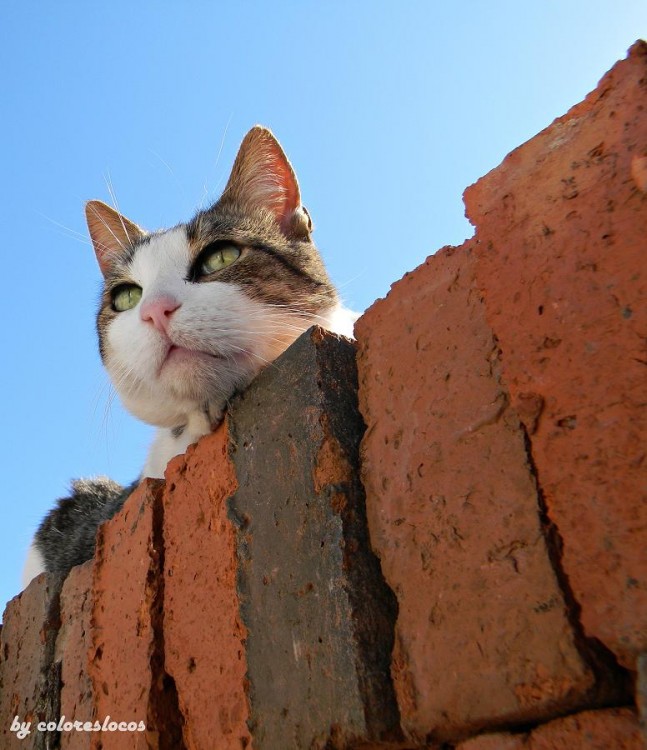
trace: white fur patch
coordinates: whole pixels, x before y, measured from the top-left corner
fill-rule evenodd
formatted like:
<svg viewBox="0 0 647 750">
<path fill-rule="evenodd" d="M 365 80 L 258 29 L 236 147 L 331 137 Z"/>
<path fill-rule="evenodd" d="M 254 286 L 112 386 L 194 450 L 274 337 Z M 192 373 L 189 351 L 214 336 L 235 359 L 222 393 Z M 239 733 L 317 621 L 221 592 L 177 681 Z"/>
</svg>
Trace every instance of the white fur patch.
<svg viewBox="0 0 647 750">
<path fill-rule="evenodd" d="M 211 432 L 211 425 L 204 415 L 199 414 L 193 416 L 192 420 L 184 429 L 181 435 L 174 436 L 172 430 L 167 428 L 158 428 L 153 442 L 150 447 L 146 462 L 141 477 L 164 478 L 164 474 L 167 464 L 172 458 L 185 452 L 188 446 L 198 441 L 200 437 Z"/>
<path fill-rule="evenodd" d="M 340 304 L 331 310 L 331 312 L 324 316 L 325 320 L 323 324 L 326 329 L 334 333 L 345 336 L 349 338 L 354 338 L 354 324 L 361 314 L 353 311 Z"/>
<path fill-rule="evenodd" d="M 22 574 L 22 585 L 25 589 L 33 579 L 45 571 L 45 564 L 42 555 L 36 547 L 33 541 L 28 550 Z"/>
</svg>

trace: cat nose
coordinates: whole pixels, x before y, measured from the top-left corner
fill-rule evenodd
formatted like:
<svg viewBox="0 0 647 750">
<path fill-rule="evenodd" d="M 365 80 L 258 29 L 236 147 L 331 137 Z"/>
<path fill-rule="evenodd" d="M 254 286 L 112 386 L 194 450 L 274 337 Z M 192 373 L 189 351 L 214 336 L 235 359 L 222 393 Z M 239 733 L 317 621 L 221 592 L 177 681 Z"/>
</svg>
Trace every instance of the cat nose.
<svg viewBox="0 0 647 750">
<path fill-rule="evenodd" d="M 172 315 L 181 305 L 176 299 L 170 296 L 161 296 L 143 302 L 140 308 L 140 317 L 143 322 L 151 322 L 157 329 L 163 333 L 167 333 Z"/>
</svg>

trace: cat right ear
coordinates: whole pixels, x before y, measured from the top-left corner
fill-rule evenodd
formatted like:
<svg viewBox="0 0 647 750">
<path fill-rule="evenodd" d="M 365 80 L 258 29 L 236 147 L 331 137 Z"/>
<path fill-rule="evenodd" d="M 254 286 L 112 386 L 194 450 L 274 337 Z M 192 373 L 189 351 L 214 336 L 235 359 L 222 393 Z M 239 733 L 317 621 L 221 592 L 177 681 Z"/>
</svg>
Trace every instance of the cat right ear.
<svg viewBox="0 0 647 750">
<path fill-rule="evenodd" d="M 97 200 L 87 202 L 85 208 L 86 220 L 98 263 L 104 276 L 109 272 L 116 258 L 122 256 L 125 251 L 144 238 L 146 232 L 114 209 L 101 201 Z"/>
<path fill-rule="evenodd" d="M 258 125 L 248 132 L 240 146 L 227 184 L 219 202 L 235 202 L 247 208 L 260 208 L 270 213 L 286 236 L 307 239 L 312 230 L 312 222 L 308 213 L 301 204 L 299 185 L 293 169 L 278 141 L 269 129 Z"/>
</svg>

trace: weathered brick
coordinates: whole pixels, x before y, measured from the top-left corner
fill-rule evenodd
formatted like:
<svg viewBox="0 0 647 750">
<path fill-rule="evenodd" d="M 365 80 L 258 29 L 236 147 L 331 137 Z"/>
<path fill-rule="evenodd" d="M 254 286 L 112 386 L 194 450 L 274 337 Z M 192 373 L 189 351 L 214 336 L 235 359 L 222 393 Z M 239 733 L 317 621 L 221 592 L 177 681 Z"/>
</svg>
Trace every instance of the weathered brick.
<svg viewBox="0 0 647 750">
<path fill-rule="evenodd" d="M 541 133 L 509 155 L 501 165 L 465 192 L 467 213 L 476 227 L 477 286 L 485 297 L 487 316 L 501 348 L 503 373 L 514 406 L 523 411 L 522 401 L 534 398 L 537 408 L 530 434 L 532 456 L 550 518 L 558 530 L 563 546 L 562 565 L 580 609 L 585 633 L 603 642 L 625 664 L 634 668 L 636 654 L 647 649 L 647 520 L 644 501 L 646 416 L 644 334 L 647 329 L 645 242 L 647 235 L 647 196 L 641 184 L 641 163 L 647 152 L 647 44 L 640 42 L 602 80 L 594 92 Z"/>
<path fill-rule="evenodd" d="M 647 747 L 647 652 L 638 656 L 637 663 L 636 686 L 636 703 L 639 714 L 641 728 L 646 747 Z"/>
<path fill-rule="evenodd" d="M 246 627 L 251 730 L 255 748 L 344 748 L 351 740 L 376 739 L 398 732 L 397 710 L 388 673 L 395 605 L 368 545 L 363 492 L 357 473 L 358 445 L 364 428 L 356 404 L 356 376 L 353 344 L 313 328 L 259 376 L 234 405 L 229 423 L 238 488 L 231 502 L 231 516 L 237 526 L 238 582 L 242 618 Z"/>
<path fill-rule="evenodd" d="M 500 376 L 499 351 L 474 282 L 473 242 L 459 249 L 444 249 L 392 287 L 387 299 L 375 303 L 355 325 L 359 348 L 360 407 L 368 428 L 362 444 L 362 474 L 367 494 L 367 510 L 372 543 L 399 604 L 392 669 L 404 728 L 412 739 L 463 736 L 481 727 L 511 722 L 536 721 L 585 703 L 595 678 L 578 651 L 558 582 L 552 569 L 540 522 L 537 489 L 527 458 L 523 431 Z"/>
<path fill-rule="evenodd" d="M 643 750 L 644 746 L 635 712 L 628 708 L 618 708 L 583 712 L 555 720 L 539 726 L 529 733 L 511 734 L 506 733 L 484 734 L 458 744 L 454 750 Z"/>
<path fill-rule="evenodd" d="M 59 602 L 62 580 L 60 576 L 42 574 L 32 581 L 25 591 L 10 601 L 5 609 L 2 630 L 0 636 L 0 726 L 2 730 L 2 748 L 8 750 L 29 747 L 39 750 L 56 741 L 56 732 L 38 732 L 37 723 L 58 720 L 59 711 L 60 673 L 54 658 L 55 641 L 60 622 Z M 17 733 L 9 731 L 16 716 L 19 722 L 30 722 L 30 734 L 22 739 L 17 739 Z"/>
<path fill-rule="evenodd" d="M 528 750 L 528 746 L 526 742 L 526 735 L 514 735 L 507 733 L 493 733 L 478 736 L 457 744 L 454 750 Z"/>
<path fill-rule="evenodd" d="M 645 750 L 635 712 L 628 708 L 620 708 L 595 711 L 588 711 L 558 719 L 536 729 L 530 735 L 527 745 L 527 750 Z"/>
<path fill-rule="evenodd" d="M 174 717 L 159 715 L 165 693 L 171 688 L 163 682 L 163 666 L 159 662 L 161 605 L 160 532 L 158 528 L 162 486 L 160 481 L 145 480 L 128 499 L 120 513 L 101 527 L 97 536 L 97 550 L 94 560 L 91 625 L 92 631 L 92 647 L 89 669 L 95 700 L 95 716 L 101 723 L 108 717 L 117 722 L 145 721 L 148 732 L 128 732 L 110 731 L 91 734 L 91 747 L 103 750 L 156 747 L 175 747 L 168 742 L 173 738 L 167 724 Z"/>
<path fill-rule="evenodd" d="M 88 663 L 91 646 L 91 622 L 92 602 L 91 598 L 93 561 L 88 562 L 71 570 L 62 587 L 60 599 L 60 612 L 61 624 L 56 638 L 55 659 L 61 666 L 60 715 L 68 721 L 93 722 L 94 721 L 92 684 L 88 674 Z M 62 731 L 60 738 L 60 746 L 62 750 L 86 750 L 90 748 L 91 733 L 82 731 Z"/>
<path fill-rule="evenodd" d="M 172 461 L 166 472 L 167 484 L 164 496 L 164 633 L 166 669 L 175 681 L 183 724 L 184 742 L 187 748 L 229 750 L 249 747 L 250 737 L 246 722 L 248 715 L 245 687 L 246 660 L 245 653 L 246 631 L 239 618 L 236 584 L 236 557 L 234 528 L 227 516 L 227 500 L 236 490 L 236 481 L 228 455 L 228 434 L 223 426 L 215 433 L 202 439 L 197 447 L 190 447 L 187 454 Z"/>
</svg>

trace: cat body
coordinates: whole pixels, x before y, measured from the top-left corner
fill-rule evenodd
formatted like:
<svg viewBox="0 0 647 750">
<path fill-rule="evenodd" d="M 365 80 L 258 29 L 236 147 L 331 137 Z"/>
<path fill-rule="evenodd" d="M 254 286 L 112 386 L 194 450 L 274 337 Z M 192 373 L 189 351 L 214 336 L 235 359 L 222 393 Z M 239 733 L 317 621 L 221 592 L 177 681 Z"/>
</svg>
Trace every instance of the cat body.
<svg viewBox="0 0 647 750">
<path fill-rule="evenodd" d="M 162 478 L 167 461 L 221 423 L 228 401 L 314 323 L 338 333 L 351 336 L 355 315 L 342 306 L 311 237 L 312 221 L 301 203 L 297 178 L 280 146 L 270 131 L 257 125 L 244 138 L 222 197 L 211 207 L 198 213 L 190 222 L 150 234 L 104 203 L 90 200 L 85 209 L 88 227 L 104 282 L 97 320 L 100 356 L 127 410 L 158 429 L 141 476 Z M 71 497 L 61 499 L 40 526 L 29 553 L 23 577 L 24 583 L 43 570 L 64 572 L 92 556 L 97 526 L 118 511 L 135 484 L 126 489 L 106 479 L 74 482 Z"/>
</svg>

